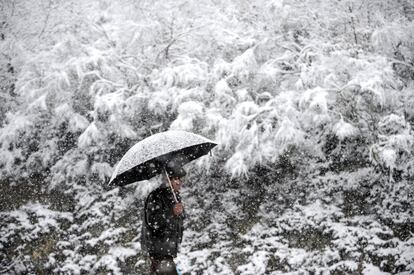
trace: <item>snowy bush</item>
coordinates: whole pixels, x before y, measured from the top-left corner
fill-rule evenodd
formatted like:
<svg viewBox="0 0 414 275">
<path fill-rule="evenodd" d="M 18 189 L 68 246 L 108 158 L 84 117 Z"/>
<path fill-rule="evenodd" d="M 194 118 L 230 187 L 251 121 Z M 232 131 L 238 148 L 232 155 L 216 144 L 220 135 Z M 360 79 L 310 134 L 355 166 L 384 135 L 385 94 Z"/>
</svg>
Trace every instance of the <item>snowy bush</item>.
<svg viewBox="0 0 414 275">
<path fill-rule="evenodd" d="M 83 274 L 87 273 L 142 274 L 149 264 L 139 244 L 142 200 L 158 183 L 156 179 L 107 191 L 104 187 L 121 157 L 133 144 L 152 134 L 170 129 L 191 131 L 215 140 L 218 144 L 211 154 L 188 165 L 189 174 L 183 193 L 188 218 L 181 252 L 177 260 L 179 268 L 186 274 L 409 274 L 414 273 L 413 250 L 414 111 L 412 4 L 408 1 L 283 1 L 263 0 L 252 2 L 234 0 L 225 2 L 163 1 L 41 1 L 35 5 L 29 1 L 19 0 L 1 5 L 0 36 L 0 91 L 0 185 L 2 196 L 0 203 L 0 273 L 22 274 L 53 273 Z"/>
</svg>

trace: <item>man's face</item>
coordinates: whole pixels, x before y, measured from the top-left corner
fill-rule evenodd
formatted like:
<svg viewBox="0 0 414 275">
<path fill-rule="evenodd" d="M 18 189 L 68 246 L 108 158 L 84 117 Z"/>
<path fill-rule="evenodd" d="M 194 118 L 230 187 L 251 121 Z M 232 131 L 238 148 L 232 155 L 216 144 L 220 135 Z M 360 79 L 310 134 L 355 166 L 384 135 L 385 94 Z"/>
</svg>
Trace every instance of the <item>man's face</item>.
<svg viewBox="0 0 414 275">
<path fill-rule="evenodd" d="M 170 181 L 173 188 L 176 192 L 180 191 L 181 188 L 183 183 L 183 178 L 176 177 L 172 177 L 171 179 L 170 177 Z"/>
</svg>

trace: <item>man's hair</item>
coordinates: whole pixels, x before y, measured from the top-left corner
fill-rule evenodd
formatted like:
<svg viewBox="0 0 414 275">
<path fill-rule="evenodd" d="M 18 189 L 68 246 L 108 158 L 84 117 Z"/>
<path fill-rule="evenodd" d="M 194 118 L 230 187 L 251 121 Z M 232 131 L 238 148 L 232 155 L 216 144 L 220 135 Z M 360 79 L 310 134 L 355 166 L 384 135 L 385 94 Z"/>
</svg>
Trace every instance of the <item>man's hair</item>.
<svg viewBox="0 0 414 275">
<path fill-rule="evenodd" d="M 165 168 L 169 177 L 172 178 L 181 178 L 185 176 L 186 176 L 186 172 L 183 168 L 183 167 L 179 165 L 172 161 L 169 161 L 165 167 Z"/>
</svg>

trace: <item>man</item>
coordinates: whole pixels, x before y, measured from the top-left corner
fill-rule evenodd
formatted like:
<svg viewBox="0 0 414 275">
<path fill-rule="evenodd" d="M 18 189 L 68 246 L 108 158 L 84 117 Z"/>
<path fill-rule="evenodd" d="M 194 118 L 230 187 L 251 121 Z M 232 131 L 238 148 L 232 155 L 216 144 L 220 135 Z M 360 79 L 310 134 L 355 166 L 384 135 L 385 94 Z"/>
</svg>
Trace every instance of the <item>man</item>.
<svg viewBox="0 0 414 275">
<path fill-rule="evenodd" d="M 181 244 L 183 233 L 184 208 L 181 202 L 180 191 L 183 179 L 186 174 L 185 170 L 173 163 L 169 163 L 165 168 L 166 175 L 163 178 L 165 183 L 149 194 L 145 202 L 143 214 L 143 221 L 141 239 L 141 247 L 149 254 L 151 262 L 151 274 L 169 274 L 174 275 L 178 274 L 174 260 L 177 255 L 180 242 Z"/>
</svg>

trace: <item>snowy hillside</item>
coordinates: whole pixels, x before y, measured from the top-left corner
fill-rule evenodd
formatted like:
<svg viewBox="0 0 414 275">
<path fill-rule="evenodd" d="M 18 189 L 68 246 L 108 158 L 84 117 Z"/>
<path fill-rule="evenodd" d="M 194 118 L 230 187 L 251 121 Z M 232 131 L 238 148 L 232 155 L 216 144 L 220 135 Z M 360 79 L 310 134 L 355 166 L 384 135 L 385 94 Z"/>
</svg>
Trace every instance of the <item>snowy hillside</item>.
<svg viewBox="0 0 414 275">
<path fill-rule="evenodd" d="M 188 173 L 183 190 L 183 199 L 188 217 L 182 247 L 176 262 L 184 274 L 414 274 L 414 3 L 409 0 L 295 0 L 219 1 L 167 0 L 162 1 L 76 0 L 2 0 L 0 7 L 0 231 L 0 274 L 145 274 L 149 264 L 140 246 L 142 204 L 146 195 L 160 183 L 159 178 L 109 190 L 105 188 L 117 163 L 128 149 L 145 137 L 170 129 L 194 132 L 218 142 L 212 153 L 185 166 Z"/>
</svg>

